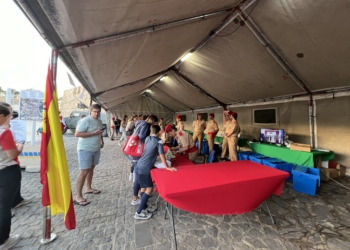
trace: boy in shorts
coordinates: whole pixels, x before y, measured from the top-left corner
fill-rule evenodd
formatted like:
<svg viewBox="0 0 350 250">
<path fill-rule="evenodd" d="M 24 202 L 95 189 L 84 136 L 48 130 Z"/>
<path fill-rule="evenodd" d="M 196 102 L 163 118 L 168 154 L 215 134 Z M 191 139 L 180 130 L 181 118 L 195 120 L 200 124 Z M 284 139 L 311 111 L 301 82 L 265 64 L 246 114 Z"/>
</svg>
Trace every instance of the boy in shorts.
<svg viewBox="0 0 350 250">
<path fill-rule="evenodd" d="M 146 138 L 145 143 L 144 151 L 141 157 L 137 163 L 138 175 L 138 179 L 141 189 L 141 201 L 137 211 L 134 217 L 136 219 L 149 219 L 152 215 L 152 213 L 148 213 L 146 210 L 148 200 L 152 192 L 153 188 L 153 182 L 151 177 L 150 172 L 154 165 L 158 156 L 159 155 L 163 163 L 167 170 L 171 171 L 175 171 L 178 169 L 168 166 L 167 164 L 164 152 L 162 140 L 159 138 L 161 134 L 161 130 L 159 125 L 151 125 L 151 134 Z"/>
</svg>

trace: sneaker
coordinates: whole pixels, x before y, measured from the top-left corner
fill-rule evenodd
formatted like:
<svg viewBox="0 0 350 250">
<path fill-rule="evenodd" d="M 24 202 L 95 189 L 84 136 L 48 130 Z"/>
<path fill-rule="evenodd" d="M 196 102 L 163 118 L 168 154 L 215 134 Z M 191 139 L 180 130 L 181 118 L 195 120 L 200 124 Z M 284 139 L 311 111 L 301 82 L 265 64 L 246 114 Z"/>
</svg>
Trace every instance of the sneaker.
<svg viewBox="0 0 350 250">
<path fill-rule="evenodd" d="M 13 208 L 17 208 L 23 205 L 25 205 L 31 202 L 31 200 L 29 199 L 23 199 L 18 205 Z"/>
<path fill-rule="evenodd" d="M 132 182 L 133 180 L 133 174 L 131 172 L 129 175 L 129 181 Z"/>
<path fill-rule="evenodd" d="M 132 200 L 131 203 L 132 206 L 139 205 L 141 203 L 141 199 L 136 199 L 138 200 Z"/>
<path fill-rule="evenodd" d="M 146 212 L 148 213 L 152 213 L 158 209 L 157 206 L 150 206 L 146 208 Z"/>
<path fill-rule="evenodd" d="M 143 210 L 139 215 L 136 211 L 134 217 L 135 219 L 146 220 L 151 218 L 152 217 L 152 213 L 148 213 Z"/>
<path fill-rule="evenodd" d="M 9 249 L 18 243 L 20 239 L 20 235 L 16 234 L 18 235 L 10 236 L 6 242 L 1 245 L 0 246 L 0 250 L 7 250 Z"/>
<path fill-rule="evenodd" d="M 118 146 L 121 146 L 121 144 L 122 143 L 118 142 Z"/>
</svg>

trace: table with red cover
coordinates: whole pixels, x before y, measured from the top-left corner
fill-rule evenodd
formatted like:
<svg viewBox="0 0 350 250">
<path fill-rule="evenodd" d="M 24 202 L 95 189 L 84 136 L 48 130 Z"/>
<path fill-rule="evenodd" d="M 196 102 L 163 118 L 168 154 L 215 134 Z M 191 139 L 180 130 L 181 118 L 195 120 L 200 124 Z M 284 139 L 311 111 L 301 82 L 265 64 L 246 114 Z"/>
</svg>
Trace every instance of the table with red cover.
<svg viewBox="0 0 350 250">
<path fill-rule="evenodd" d="M 280 195 L 282 191 L 284 183 L 289 174 L 282 171 L 249 161 L 224 162 L 220 162 L 208 164 L 198 164 L 182 165 L 187 163 L 177 156 L 173 166 L 177 167 L 178 171 L 172 172 L 162 169 L 152 169 L 151 174 L 152 178 L 156 185 L 160 196 L 167 202 L 180 209 L 195 213 L 204 214 L 235 214 L 246 213 L 255 209 L 263 202 L 273 194 Z"/>
</svg>

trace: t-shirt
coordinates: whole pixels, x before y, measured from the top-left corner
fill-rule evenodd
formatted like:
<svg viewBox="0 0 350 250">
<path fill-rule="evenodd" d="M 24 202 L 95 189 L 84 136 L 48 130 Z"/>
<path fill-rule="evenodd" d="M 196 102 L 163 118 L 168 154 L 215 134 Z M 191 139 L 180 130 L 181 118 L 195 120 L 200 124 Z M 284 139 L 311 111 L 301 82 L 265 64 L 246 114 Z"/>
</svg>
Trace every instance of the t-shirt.
<svg viewBox="0 0 350 250">
<path fill-rule="evenodd" d="M 89 133 L 93 132 L 97 130 L 101 130 L 103 127 L 102 121 L 98 119 L 96 119 L 90 116 L 81 119 L 77 125 L 76 130 L 76 131 L 81 132 L 89 132 Z M 85 138 L 79 137 L 77 148 L 77 150 L 83 150 L 88 151 L 95 152 L 100 150 L 100 147 L 101 135 L 96 135 L 89 137 Z"/>
<path fill-rule="evenodd" d="M 164 154 L 164 150 L 162 141 L 160 138 L 153 136 L 148 136 L 145 141 L 145 144 L 144 151 L 136 166 L 137 167 L 137 171 L 139 174 L 148 175 L 150 174 L 150 170 L 153 168 L 156 161 L 158 155 L 160 154 Z"/>
<path fill-rule="evenodd" d="M 0 127 L 0 169 L 2 169 L 12 165 L 19 164 L 16 161 L 8 157 L 5 151 L 8 150 L 10 150 L 16 148 L 16 145 L 11 131 L 7 129 Z"/>
<path fill-rule="evenodd" d="M 116 129 L 119 129 L 121 124 L 121 120 L 120 119 L 116 119 L 115 121 L 114 119 L 114 124 Z"/>
</svg>

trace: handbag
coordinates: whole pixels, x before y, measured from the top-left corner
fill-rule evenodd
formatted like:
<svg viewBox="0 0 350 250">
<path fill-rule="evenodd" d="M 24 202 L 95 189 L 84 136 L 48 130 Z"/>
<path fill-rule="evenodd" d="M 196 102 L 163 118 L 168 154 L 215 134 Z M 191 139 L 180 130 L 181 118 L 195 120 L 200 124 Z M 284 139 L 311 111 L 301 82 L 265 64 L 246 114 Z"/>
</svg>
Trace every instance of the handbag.
<svg viewBox="0 0 350 250">
<path fill-rule="evenodd" d="M 137 136 L 138 129 L 135 129 L 134 133 L 128 138 L 122 149 L 122 152 L 127 155 L 134 157 L 141 157 L 142 154 L 144 150 L 144 142 L 141 142 L 141 141 L 138 135 Z"/>
</svg>

